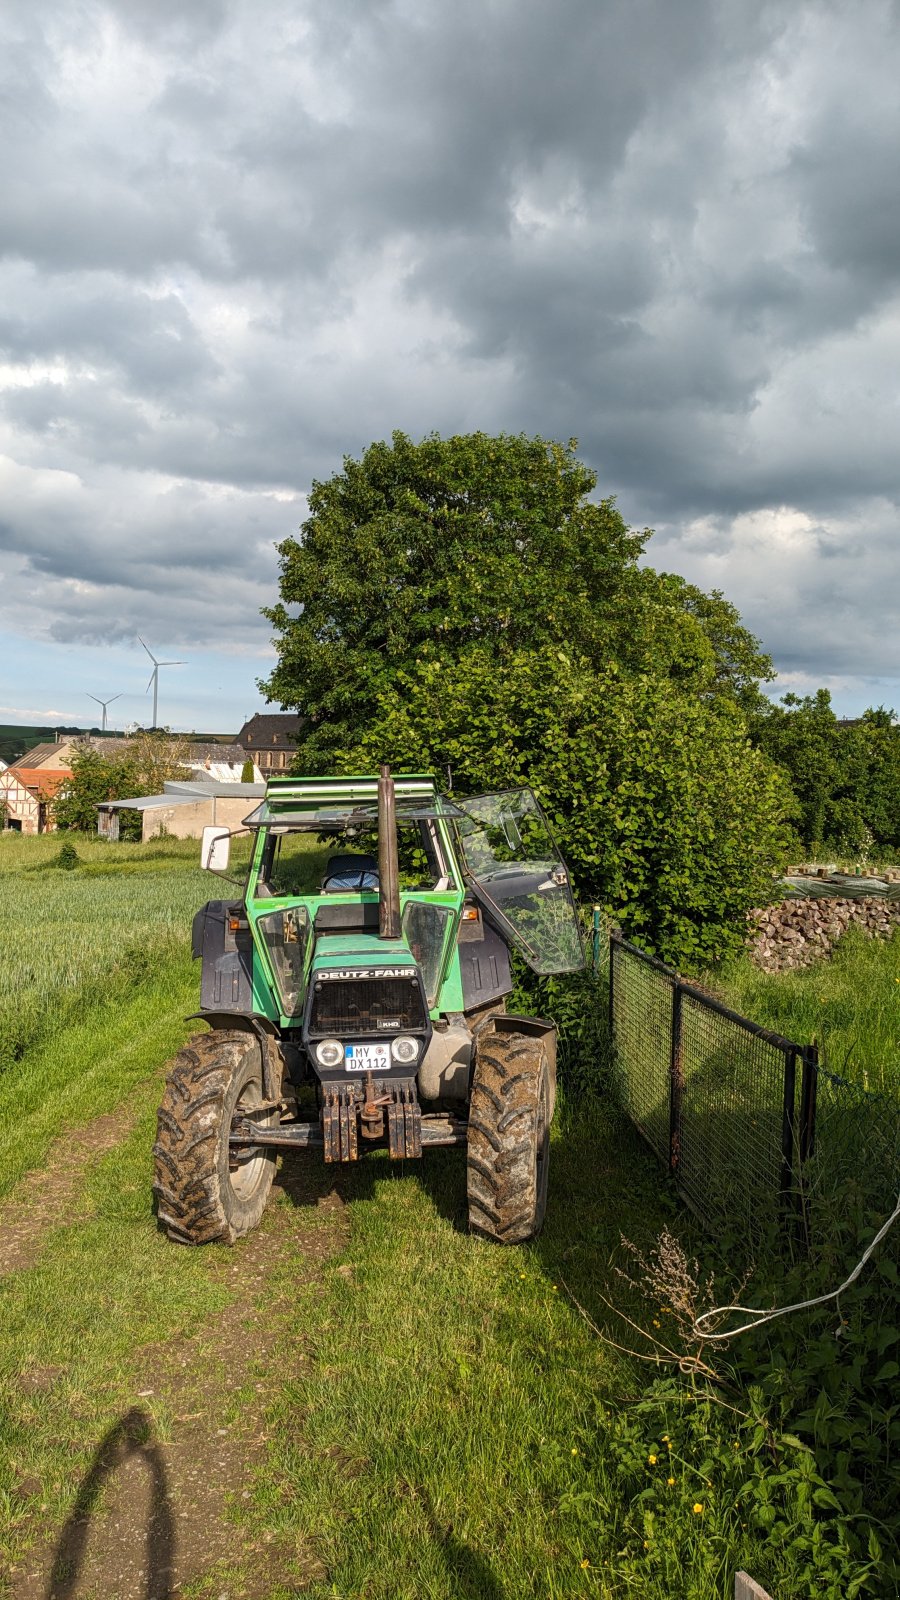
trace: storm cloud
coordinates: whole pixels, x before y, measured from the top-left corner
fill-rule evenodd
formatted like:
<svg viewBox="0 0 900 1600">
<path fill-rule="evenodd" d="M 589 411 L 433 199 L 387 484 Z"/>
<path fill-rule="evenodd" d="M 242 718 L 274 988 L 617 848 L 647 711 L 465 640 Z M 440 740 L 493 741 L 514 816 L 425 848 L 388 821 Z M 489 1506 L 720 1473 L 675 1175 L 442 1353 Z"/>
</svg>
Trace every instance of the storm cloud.
<svg viewBox="0 0 900 1600">
<path fill-rule="evenodd" d="M 297 530 L 310 483 L 398 426 L 414 435 L 482 428 L 574 437 L 630 523 L 657 528 L 648 559 L 728 594 L 775 657 L 785 687 L 830 683 L 844 711 L 878 699 L 900 704 L 898 545 L 900 312 L 900 18 L 890 0 L 814 4 L 710 0 L 453 0 L 274 0 L 261 11 L 246 0 L 31 0 L 5 7 L 0 65 L 0 620 L 5 632 L 3 701 L 33 708 L 28 663 L 50 644 L 70 644 L 81 670 L 144 633 L 196 656 L 211 683 L 233 656 L 250 683 L 266 666 L 269 631 L 258 610 L 276 597 L 275 541 Z M 177 703 L 183 721 L 214 715 L 199 689 Z M 232 688 L 219 718 L 227 728 L 245 708 Z"/>
</svg>

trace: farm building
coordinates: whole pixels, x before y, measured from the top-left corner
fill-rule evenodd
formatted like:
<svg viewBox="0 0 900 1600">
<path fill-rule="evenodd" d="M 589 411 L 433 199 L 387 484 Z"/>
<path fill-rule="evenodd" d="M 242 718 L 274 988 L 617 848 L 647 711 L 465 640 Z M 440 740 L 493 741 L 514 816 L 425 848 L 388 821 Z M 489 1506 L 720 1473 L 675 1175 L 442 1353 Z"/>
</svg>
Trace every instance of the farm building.
<svg viewBox="0 0 900 1600">
<path fill-rule="evenodd" d="M 0 772 L 0 805 L 3 815 L 3 828 L 31 835 L 55 830 L 51 803 L 62 784 L 69 775 L 68 771 L 44 766 L 35 767 L 27 766 L 22 761 Z"/>
<path fill-rule="evenodd" d="M 170 781 L 165 783 L 162 794 L 104 802 L 98 808 L 98 834 L 114 840 L 119 838 L 119 814 L 124 810 L 134 810 L 142 815 L 142 841 L 165 835 L 180 838 L 200 837 L 204 826 L 213 823 L 237 829 L 265 792 L 264 785 L 248 783 L 223 783 L 207 777 L 205 781 L 189 782 Z"/>
</svg>

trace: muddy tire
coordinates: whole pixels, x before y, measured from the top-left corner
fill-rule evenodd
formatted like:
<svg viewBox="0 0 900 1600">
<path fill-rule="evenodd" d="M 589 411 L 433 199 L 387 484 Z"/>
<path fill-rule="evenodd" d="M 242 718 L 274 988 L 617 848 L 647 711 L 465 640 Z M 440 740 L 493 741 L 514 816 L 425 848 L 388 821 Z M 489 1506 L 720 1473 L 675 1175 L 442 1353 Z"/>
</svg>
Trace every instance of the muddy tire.
<svg viewBox="0 0 900 1600">
<path fill-rule="evenodd" d="M 532 1238 L 541 1228 L 546 1208 L 549 1161 L 549 1133 L 555 1095 L 554 1071 L 543 1040 L 529 1035 L 485 1029 L 478 1039 L 469 1115 L 467 1146 L 467 1191 L 470 1229 L 503 1244 L 517 1244 Z"/>
<path fill-rule="evenodd" d="M 216 1031 L 194 1037 L 173 1060 L 159 1114 L 154 1155 L 153 1186 L 160 1226 L 172 1240 L 190 1245 L 220 1241 L 231 1243 L 253 1229 L 262 1217 L 273 1181 L 277 1152 L 260 1148 L 230 1151 L 228 1137 L 233 1117 L 264 1100 L 259 1043 L 254 1035 L 236 1031 Z M 277 1108 L 256 1118 L 260 1126 L 271 1126 L 279 1120 Z"/>
</svg>

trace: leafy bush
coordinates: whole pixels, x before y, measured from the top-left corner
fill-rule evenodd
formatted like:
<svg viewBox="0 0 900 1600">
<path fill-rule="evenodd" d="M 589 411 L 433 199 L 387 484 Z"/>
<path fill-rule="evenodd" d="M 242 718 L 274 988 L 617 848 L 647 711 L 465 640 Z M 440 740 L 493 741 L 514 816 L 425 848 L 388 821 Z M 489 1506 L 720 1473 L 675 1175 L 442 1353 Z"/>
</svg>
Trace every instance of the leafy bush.
<svg viewBox="0 0 900 1600">
<path fill-rule="evenodd" d="M 882 707 L 866 710 L 862 717 L 852 722 L 839 721 L 832 709 L 829 692 L 821 688 L 814 696 L 785 695 L 780 705 L 761 705 L 753 719 L 754 740 L 787 774 L 797 798 L 801 848 L 817 854 L 824 849 L 860 859 L 900 847 L 900 809 L 896 803 L 900 787 L 900 727 L 892 712 Z"/>
</svg>

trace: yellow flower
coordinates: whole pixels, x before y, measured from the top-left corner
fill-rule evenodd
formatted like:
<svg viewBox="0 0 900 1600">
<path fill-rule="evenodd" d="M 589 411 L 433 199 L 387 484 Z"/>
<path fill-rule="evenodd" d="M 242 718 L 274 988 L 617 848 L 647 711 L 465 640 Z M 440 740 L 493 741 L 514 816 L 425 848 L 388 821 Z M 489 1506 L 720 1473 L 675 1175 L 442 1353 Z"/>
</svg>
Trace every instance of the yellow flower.
<svg viewBox="0 0 900 1600">
<path fill-rule="evenodd" d="M 661 1324 L 658 1319 L 653 1318 L 653 1326 L 656 1328 L 660 1328 Z"/>
<path fill-rule="evenodd" d="M 669 1436 L 665 1433 L 662 1437 L 662 1441 L 665 1443 L 669 1443 Z"/>
<path fill-rule="evenodd" d="M 667 1445 L 667 1449 L 670 1453 L 672 1449 L 672 1443 L 668 1440 L 666 1441 Z"/>
<path fill-rule="evenodd" d="M 696 1515 L 701 1515 L 704 1510 L 703 1504 L 699 1502 L 695 1502 L 692 1507 L 692 1512 Z"/>
<path fill-rule="evenodd" d="M 588 1568 L 590 1566 L 590 1562 L 588 1558 L 583 1558 L 580 1563 L 581 1568 L 584 1569 Z"/>
<path fill-rule="evenodd" d="M 671 1487 L 675 1485 L 675 1481 L 676 1481 L 674 1477 L 669 1477 L 667 1480 L 667 1485 Z"/>
<path fill-rule="evenodd" d="M 649 1454 L 647 1459 L 649 1464 L 654 1465 L 657 1461 L 657 1455 L 653 1453 Z"/>
<path fill-rule="evenodd" d="M 558 1292 L 558 1287 L 555 1283 L 552 1286 L 554 1292 Z"/>
<path fill-rule="evenodd" d="M 571 1450 L 571 1452 L 573 1456 L 578 1454 L 578 1447 L 573 1446 Z"/>
<path fill-rule="evenodd" d="M 740 1446 L 738 1441 L 733 1441 L 733 1447 L 735 1450 L 739 1450 Z"/>
<path fill-rule="evenodd" d="M 648 1550 L 649 1546 L 649 1541 L 644 1539 L 643 1544 L 643 1548 Z"/>
</svg>

